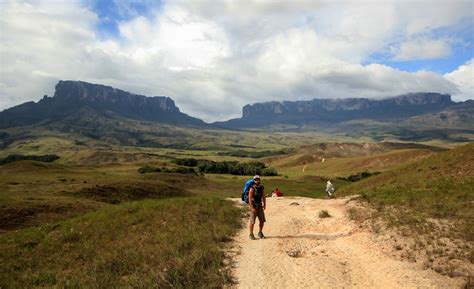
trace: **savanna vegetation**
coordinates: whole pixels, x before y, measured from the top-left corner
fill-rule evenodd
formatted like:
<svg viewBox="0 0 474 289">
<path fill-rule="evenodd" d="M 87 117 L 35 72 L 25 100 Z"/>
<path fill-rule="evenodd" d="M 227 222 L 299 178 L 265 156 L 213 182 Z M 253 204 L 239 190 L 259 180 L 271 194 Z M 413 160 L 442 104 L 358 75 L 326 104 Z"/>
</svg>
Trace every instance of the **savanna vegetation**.
<svg viewBox="0 0 474 289">
<path fill-rule="evenodd" d="M 468 144 L 448 151 L 439 153 L 416 163 L 363 180 L 343 189 L 338 193 L 347 195 L 358 193 L 365 199 L 376 206 L 396 206 L 402 208 L 403 213 L 398 219 L 401 224 L 428 218 L 445 218 L 455 221 L 456 236 L 467 240 L 474 241 L 474 228 L 470 225 L 474 220 L 474 144 Z"/>
<path fill-rule="evenodd" d="M 52 154 L 53 155 L 9 155 L 6 157 L 2 159 L 0 159 L 0 165 L 6 164 L 12 162 L 23 160 L 31 160 L 45 162 L 54 162 L 54 161 L 59 159 L 60 157 L 56 155 Z"/>
<path fill-rule="evenodd" d="M 120 124 L 140 135 L 139 139 L 119 130 L 120 126 L 109 123 L 96 131 L 97 138 L 77 137 L 72 131 L 64 134 L 39 132 L 26 140 L 9 130 L 0 157 L 6 158 L 10 155 L 37 156 L 56 155 L 60 157 L 52 162 L 14 157 L 14 161 L 0 165 L 0 288 L 62 287 L 66 288 L 155 287 L 164 288 L 205 287 L 221 287 L 232 282 L 222 249 L 241 226 L 242 209 L 225 198 L 240 197 L 243 183 L 255 174 L 260 174 L 267 194 L 278 187 L 284 195 L 323 198 L 326 181 L 330 179 L 338 188 L 337 195 L 360 194 L 380 217 L 386 216 L 385 222 L 394 227 L 407 227 L 428 231 L 431 218 L 449 220 L 450 224 L 441 236 L 454 236 L 460 247 L 472 241 L 472 193 L 472 144 L 442 153 L 433 147 L 339 142 L 348 139 L 324 137 L 331 143 L 312 145 L 322 137 L 316 134 L 233 132 L 210 130 L 198 132 L 192 129 L 163 126 L 159 132 L 144 129 L 147 124 L 133 121 Z M 467 258 L 470 247 L 452 256 Z M 367 215 L 360 212 L 352 212 L 355 217 Z"/>
<path fill-rule="evenodd" d="M 279 155 L 284 155 L 292 152 L 295 150 L 289 149 L 283 149 L 279 150 L 272 150 L 256 151 L 238 150 L 222 152 L 219 152 L 218 155 L 223 156 L 243 157 L 250 158 L 260 158 Z"/>
<path fill-rule="evenodd" d="M 0 288 L 60 287 L 65 288 L 106 288 L 129 287 L 160 288 L 212 288 L 221 287 L 231 280 L 227 270 L 223 267 L 225 257 L 220 245 L 230 240 L 233 234 L 241 225 L 241 211 L 224 200 L 213 198 L 173 198 L 160 200 L 147 200 L 131 202 L 116 206 L 109 206 L 87 214 L 60 222 L 22 230 L 0 235 Z"/>
<path fill-rule="evenodd" d="M 217 162 L 203 159 L 185 158 L 175 159 L 174 162 L 179 165 L 182 165 L 192 167 L 197 167 L 198 172 L 202 173 L 221 174 L 244 175 L 253 175 L 272 176 L 276 176 L 279 174 L 275 169 L 266 167 L 265 163 L 256 161 L 241 163 L 237 161 L 225 161 Z"/>
<path fill-rule="evenodd" d="M 198 173 L 193 168 L 183 167 L 170 168 L 164 167 L 160 167 L 145 166 L 138 168 L 137 172 L 141 174 L 150 173 L 169 173 L 188 174 L 192 174 L 197 175 Z"/>
<path fill-rule="evenodd" d="M 117 165 L 96 167 L 68 166 L 32 161 L 19 161 L 0 166 L 0 182 L 4 189 L 0 193 L 0 288 L 62 287 L 67 288 L 155 287 L 160 288 L 207 287 L 221 287 L 231 281 L 227 270 L 222 249 L 241 225 L 241 210 L 215 192 L 204 194 L 190 191 L 196 188 L 220 188 L 217 184 L 202 177 L 167 173 L 159 177 L 136 174 L 136 165 Z"/>
<path fill-rule="evenodd" d="M 365 172 L 361 172 L 345 177 L 341 177 L 338 179 L 345 180 L 351 182 L 356 182 L 374 175 L 377 175 L 381 173 L 379 172 L 373 172 L 363 171 Z"/>
<path fill-rule="evenodd" d="M 459 265 L 459 260 L 472 263 L 474 259 L 474 229 L 472 225 L 474 221 L 474 144 L 470 143 L 432 156 L 411 164 L 360 181 L 341 189 L 338 193 L 344 195 L 360 194 L 373 210 L 363 213 L 354 211 L 350 212 L 354 219 L 382 220 L 383 226 L 394 228 L 404 236 L 410 236 L 417 240 L 405 254 L 412 255 L 424 251 L 428 257 L 424 266 L 451 276 L 462 276 L 469 273 Z M 375 231 L 381 230 L 379 225 Z"/>
</svg>

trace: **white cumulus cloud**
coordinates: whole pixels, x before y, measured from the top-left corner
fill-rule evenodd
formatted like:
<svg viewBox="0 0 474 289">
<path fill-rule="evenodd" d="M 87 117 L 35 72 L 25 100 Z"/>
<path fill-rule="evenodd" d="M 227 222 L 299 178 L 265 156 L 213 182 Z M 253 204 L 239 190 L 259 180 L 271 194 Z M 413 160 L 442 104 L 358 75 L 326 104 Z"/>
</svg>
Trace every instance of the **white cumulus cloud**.
<svg viewBox="0 0 474 289">
<path fill-rule="evenodd" d="M 104 39 L 96 29 L 101 19 L 87 6 L 75 1 L 11 1 L 0 2 L 0 110 L 31 100 L 38 100 L 44 94 L 52 94 L 56 82 L 61 79 L 81 80 L 110 85 L 136 93 L 148 95 L 166 95 L 173 98 L 182 111 L 210 122 L 239 116 L 243 105 L 260 101 L 350 97 L 385 97 L 408 92 L 431 91 L 454 94 L 459 99 L 472 98 L 472 60 L 451 73 L 443 75 L 429 71 L 407 72 L 370 60 L 374 53 L 385 55 L 387 59 L 412 60 L 448 57 L 453 53 L 452 43 L 457 39 L 435 37 L 434 29 L 463 27 L 473 18 L 472 1 L 436 2 L 432 5 L 395 1 L 372 2 L 290 1 L 170 1 L 144 15 L 140 15 L 123 1 L 117 1 L 122 12 L 134 17 L 119 23 L 116 37 Z"/>
<path fill-rule="evenodd" d="M 451 55 L 451 45 L 449 39 L 440 39 L 436 40 L 432 39 L 421 38 L 401 43 L 399 48 L 395 55 L 394 59 L 397 60 L 407 61 L 408 60 L 432 59 L 442 58 Z"/>
<path fill-rule="evenodd" d="M 474 99 L 474 59 L 469 60 L 469 61 L 462 65 L 452 72 L 444 75 L 446 79 L 447 79 L 456 85 L 459 91 L 453 95 L 453 98 L 459 101 L 470 99 Z"/>
</svg>

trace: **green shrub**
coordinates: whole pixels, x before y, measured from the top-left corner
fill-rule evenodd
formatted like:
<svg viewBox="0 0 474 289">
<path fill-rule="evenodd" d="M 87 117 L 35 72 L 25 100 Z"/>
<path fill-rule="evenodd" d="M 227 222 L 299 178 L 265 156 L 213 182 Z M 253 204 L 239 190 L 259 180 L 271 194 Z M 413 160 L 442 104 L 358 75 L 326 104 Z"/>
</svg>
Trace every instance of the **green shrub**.
<svg viewBox="0 0 474 289">
<path fill-rule="evenodd" d="M 38 156 L 32 155 L 10 155 L 0 160 L 0 165 L 2 165 L 13 162 L 18 161 L 25 160 L 29 160 L 45 162 L 53 162 L 58 159 L 60 158 L 60 157 L 54 154 L 50 154 L 52 155 L 42 155 Z"/>
<path fill-rule="evenodd" d="M 176 159 L 173 161 L 177 164 L 186 166 L 191 167 L 196 167 L 199 173 L 220 174 L 247 175 L 253 175 L 257 174 L 265 176 L 275 176 L 279 174 L 275 169 L 271 168 L 267 168 L 265 164 L 261 162 L 253 161 L 255 162 L 240 163 L 236 161 L 225 161 L 217 162 L 208 160 L 189 158 L 184 158 L 182 159 Z"/>
<path fill-rule="evenodd" d="M 162 172 L 162 169 L 157 167 L 145 166 L 144 167 L 140 167 L 138 170 L 138 173 L 143 174 L 147 173 Z"/>
<path fill-rule="evenodd" d="M 266 176 L 277 176 L 278 174 L 278 172 L 273 168 L 266 168 L 262 171 L 261 175 Z"/>
<path fill-rule="evenodd" d="M 196 167 L 198 164 L 198 160 L 193 158 L 183 158 L 181 159 L 177 159 L 173 160 L 173 162 L 179 165 L 183 166 L 192 167 Z"/>
<path fill-rule="evenodd" d="M 293 151 L 290 149 L 283 149 L 281 150 L 274 150 L 256 151 L 252 151 L 238 150 L 226 152 L 219 152 L 218 155 L 223 156 L 243 157 L 254 158 L 261 158 L 271 156 L 288 154 L 289 153 Z"/>
<path fill-rule="evenodd" d="M 365 172 L 360 172 L 349 176 L 347 177 L 342 177 L 338 179 L 345 180 L 351 182 L 357 182 L 363 179 L 367 178 L 371 176 L 380 174 L 380 172 L 375 172 L 371 173 L 367 171 L 363 171 Z"/>
<path fill-rule="evenodd" d="M 188 174 L 192 174 L 197 175 L 197 173 L 193 168 L 183 167 L 171 168 L 161 167 L 162 168 L 158 167 L 145 166 L 139 168 L 138 171 L 140 174 L 161 172 L 162 173 L 169 173 Z"/>
<path fill-rule="evenodd" d="M 185 174 L 196 174 L 196 172 L 193 168 L 183 167 L 179 167 L 172 169 L 173 174 L 174 173 Z"/>
</svg>

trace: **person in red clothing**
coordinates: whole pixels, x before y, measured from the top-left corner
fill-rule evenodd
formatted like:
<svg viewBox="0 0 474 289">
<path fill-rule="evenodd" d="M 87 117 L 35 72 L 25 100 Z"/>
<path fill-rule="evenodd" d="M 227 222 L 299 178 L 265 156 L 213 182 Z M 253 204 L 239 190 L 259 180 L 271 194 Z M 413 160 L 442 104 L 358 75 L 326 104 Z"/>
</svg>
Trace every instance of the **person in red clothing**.
<svg viewBox="0 0 474 289">
<path fill-rule="evenodd" d="M 278 197 L 282 197 L 283 195 L 283 193 L 278 189 L 280 188 L 276 188 L 272 193 L 272 196 Z"/>
</svg>

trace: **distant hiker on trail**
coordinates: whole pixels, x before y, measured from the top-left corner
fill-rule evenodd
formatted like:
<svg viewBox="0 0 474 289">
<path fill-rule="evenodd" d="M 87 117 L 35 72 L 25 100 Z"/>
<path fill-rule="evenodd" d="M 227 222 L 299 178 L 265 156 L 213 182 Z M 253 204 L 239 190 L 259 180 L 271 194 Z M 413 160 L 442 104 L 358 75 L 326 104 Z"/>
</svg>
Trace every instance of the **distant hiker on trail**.
<svg viewBox="0 0 474 289">
<path fill-rule="evenodd" d="M 280 188 L 276 188 L 272 193 L 272 197 L 282 197 L 283 195 L 283 193 L 278 189 Z"/>
<path fill-rule="evenodd" d="M 255 175 L 253 178 L 255 185 L 251 186 L 248 193 L 248 197 L 249 203 L 248 201 L 250 212 L 250 218 L 249 227 L 250 233 L 249 237 L 251 240 L 255 240 L 255 235 L 254 237 L 253 230 L 257 216 L 259 220 L 259 227 L 258 238 L 264 239 L 265 237 L 262 231 L 264 226 L 265 220 L 266 222 L 264 211 L 266 208 L 266 198 L 263 185 L 261 185 L 259 175 Z"/>
<path fill-rule="evenodd" d="M 331 182 L 332 181 L 328 180 L 326 186 L 326 198 L 330 198 L 334 197 L 335 187 Z"/>
</svg>

